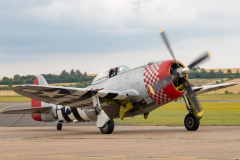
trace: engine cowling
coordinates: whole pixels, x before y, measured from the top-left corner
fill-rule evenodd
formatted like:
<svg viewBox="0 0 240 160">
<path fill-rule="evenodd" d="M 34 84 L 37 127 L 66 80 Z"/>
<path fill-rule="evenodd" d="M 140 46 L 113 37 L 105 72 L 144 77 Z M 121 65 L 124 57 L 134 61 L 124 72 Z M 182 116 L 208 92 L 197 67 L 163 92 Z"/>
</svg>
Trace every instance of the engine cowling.
<svg viewBox="0 0 240 160">
<path fill-rule="evenodd" d="M 163 105 L 173 100 L 178 98 L 183 95 L 185 90 L 184 90 L 180 76 L 176 81 L 175 81 L 163 89 L 159 89 L 154 95 L 150 92 L 149 85 L 153 86 L 164 78 L 170 75 L 171 73 L 176 72 L 177 66 L 174 60 L 166 60 L 162 62 L 150 65 L 147 66 L 144 70 L 144 80 L 147 90 L 148 93 L 154 101 L 156 103 L 160 105 Z M 180 66 L 183 67 L 185 66 L 181 63 L 182 62 L 177 61 Z"/>
</svg>

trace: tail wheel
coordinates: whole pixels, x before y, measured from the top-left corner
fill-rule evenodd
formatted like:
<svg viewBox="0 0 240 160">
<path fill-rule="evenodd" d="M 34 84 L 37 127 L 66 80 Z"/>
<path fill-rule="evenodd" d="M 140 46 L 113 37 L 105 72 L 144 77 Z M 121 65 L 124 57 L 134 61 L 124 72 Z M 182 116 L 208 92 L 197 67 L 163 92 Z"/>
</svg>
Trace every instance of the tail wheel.
<svg viewBox="0 0 240 160">
<path fill-rule="evenodd" d="M 102 134 L 111 134 L 113 132 L 114 128 L 114 122 L 112 118 L 110 117 L 109 116 L 110 120 L 102 127 L 100 127 L 100 130 Z"/>
<path fill-rule="evenodd" d="M 57 130 L 62 130 L 62 123 L 58 123 L 57 126 Z"/>
<path fill-rule="evenodd" d="M 185 127 L 188 131 L 196 131 L 199 127 L 200 122 L 198 117 L 194 114 L 192 113 L 190 113 L 187 115 L 186 116 L 184 121 Z"/>
</svg>

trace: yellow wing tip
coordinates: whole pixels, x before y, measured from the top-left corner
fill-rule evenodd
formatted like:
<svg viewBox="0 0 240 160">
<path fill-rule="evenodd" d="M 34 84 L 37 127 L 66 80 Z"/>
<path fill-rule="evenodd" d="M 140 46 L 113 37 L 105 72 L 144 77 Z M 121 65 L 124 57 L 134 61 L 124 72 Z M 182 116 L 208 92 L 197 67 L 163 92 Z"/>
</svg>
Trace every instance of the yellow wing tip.
<svg viewBox="0 0 240 160">
<path fill-rule="evenodd" d="M 149 89 L 152 94 L 155 95 L 155 93 L 151 85 L 149 85 Z"/>
<path fill-rule="evenodd" d="M 159 30 L 159 34 L 160 34 L 165 31 L 163 28 Z"/>
<path fill-rule="evenodd" d="M 212 58 L 211 54 L 209 50 L 207 50 L 207 54 L 208 53 L 210 59 L 212 59 Z"/>
</svg>

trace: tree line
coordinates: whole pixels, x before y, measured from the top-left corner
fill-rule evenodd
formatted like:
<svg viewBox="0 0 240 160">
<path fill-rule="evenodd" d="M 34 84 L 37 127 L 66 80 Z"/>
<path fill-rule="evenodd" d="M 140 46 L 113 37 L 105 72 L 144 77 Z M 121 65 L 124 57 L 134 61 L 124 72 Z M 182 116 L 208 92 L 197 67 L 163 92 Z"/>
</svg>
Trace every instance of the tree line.
<svg viewBox="0 0 240 160">
<path fill-rule="evenodd" d="M 49 84 L 56 83 L 79 83 L 84 86 L 88 84 L 89 85 L 94 78 L 96 76 L 87 76 L 87 72 L 82 73 L 78 70 L 74 71 L 73 69 L 69 72 L 68 72 L 65 70 L 62 71 L 59 75 L 53 74 L 42 74 L 43 76 Z M 32 75 L 20 76 L 19 74 L 15 74 L 13 78 L 5 77 L 4 76 L 0 82 L 0 85 L 7 85 L 9 86 L 0 87 L 0 90 L 8 90 L 13 87 L 12 86 L 12 85 L 29 84 L 33 84 L 35 79 L 36 75 Z"/>
<path fill-rule="evenodd" d="M 95 76 L 87 76 L 87 72 L 82 73 L 78 70 L 74 71 L 73 68 L 69 73 L 65 70 L 63 70 L 59 75 L 53 74 L 42 74 L 43 76 L 49 84 L 58 83 L 77 83 L 74 85 L 70 85 L 70 87 L 77 87 L 82 88 L 90 85 Z M 189 72 L 188 77 L 190 79 L 201 78 L 205 79 L 220 78 L 230 78 L 228 79 L 240 78 L 240 74 L 238 69 L 236 73 L 234 73 L 229 69 L 228 68 L 227 73 L 222 72 L 224 71 L 218 70 L 216 73 L 213 69 L 208 72 L 203 68 L 197 67 L 195 67 Z M 11 90 L 13 85 L 29 84 L 33 84 L 36 76 L 35 75 L 31 75 L 21 76 L 19 74 L 15 74 L 13 78 L 3 77 L 4 78 L 0 81 L 0 85 L 9 85 L 7 86 L 0 87 L 0 90 Z"/>
<path fill-rule="evenodd" d="M 240 78 L 240 74 L 238 69 L 236 73 L 231 73 L 233 72 L 229 69 L 228 68 L 227 73 L 225 73 L 219 69 L 216 73 L 214 70 L 210 70 L 208 73 L 204 68 L 197 67 L 195 67 L 189 72 L 188 77 L 189 79 L 193 79 L 198 78 L 206 79 L 221 78 L 230 78 L 228 79 Z"/>
</svg>

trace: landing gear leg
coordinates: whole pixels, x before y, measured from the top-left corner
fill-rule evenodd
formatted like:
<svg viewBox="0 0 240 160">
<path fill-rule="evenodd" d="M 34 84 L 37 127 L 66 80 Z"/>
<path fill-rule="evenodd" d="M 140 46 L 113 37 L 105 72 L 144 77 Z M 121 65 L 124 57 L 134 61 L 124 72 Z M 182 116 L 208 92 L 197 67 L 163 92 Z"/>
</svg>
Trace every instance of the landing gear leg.
<svg viewBox="0 0 240 160">
<path fill-rule="evenodd" d="M 112 118 L 108 116 L 100 106 L 99 98 L 98 97 L 94 95 L 92 98 L 93 103 L 95 110 L 96 116 L 97 114 L 97 122 L 96 124 L 99 129 L 100 127 L 100 131 L 104 134 L 111 134 L 113 132 L 114 128 L 114 122 Z"/>
<path fill-rule="evenodd" d="M 57 126 L 57 130 L 62 130 L 62 123 L 60 122 L 58 122 Z"/>
<path fill-rule="evenodd" d="M 187 115 L 186 116 L 184 121 L 185 127 L 188 131 L 196 131 L 199 127 L 200 122 L 198 117 L 194 114 L 192 113 L 190 113 Z"/>
<path fill-rule="evenodd" d="M 114 122 L 112 118 L 110 117 L 109 116 L 110 120 L 102 127 L 100 127 L 100 130 L 102 134 L 111 134 L 113 132 L 114 128 Z"/>
<path fill-rule="evenodd" d="M 184 120 L 185 128 L 189 131 L 195 131 L 199 128 L 200 122 L 201 117 L 202 119 L 202 114 L 201 112 L 199 113 L 191 102 L 189 98 L 185 95 L 183 95 L 183 98 L 186 104 L 187 109 L 189 112 L 188 116 L 187 114 Z"/>
</svg>

